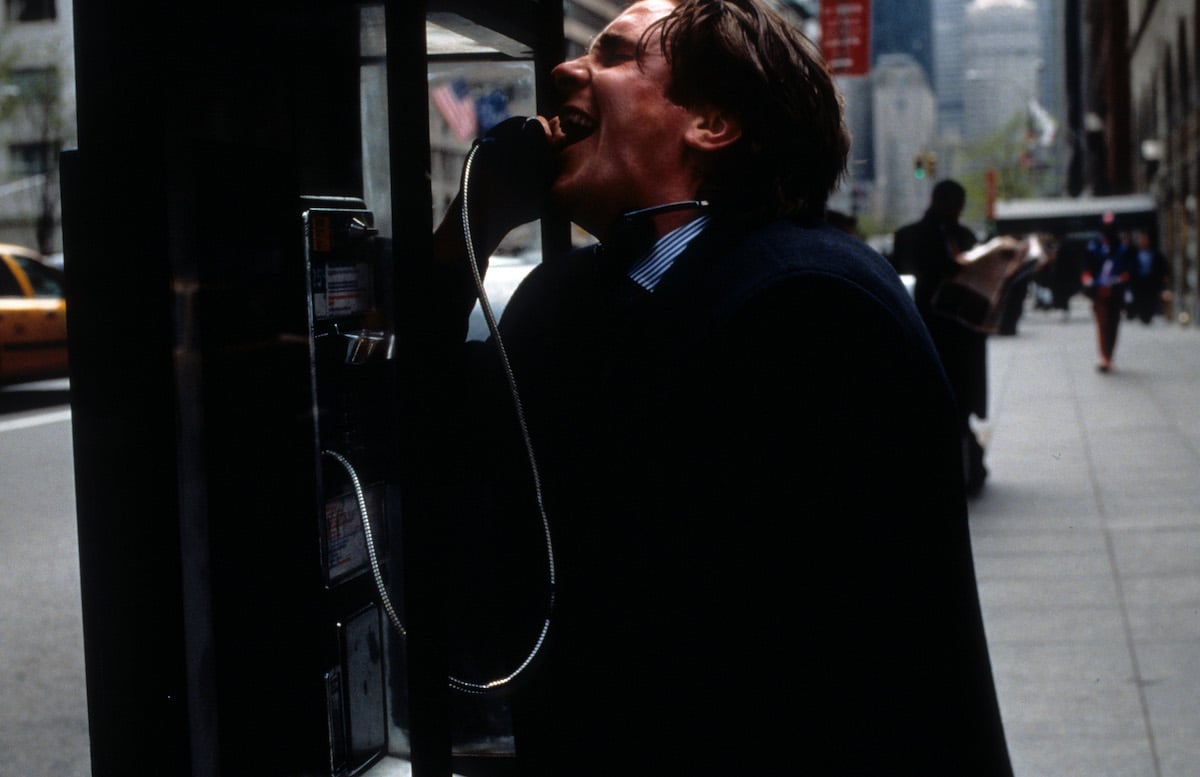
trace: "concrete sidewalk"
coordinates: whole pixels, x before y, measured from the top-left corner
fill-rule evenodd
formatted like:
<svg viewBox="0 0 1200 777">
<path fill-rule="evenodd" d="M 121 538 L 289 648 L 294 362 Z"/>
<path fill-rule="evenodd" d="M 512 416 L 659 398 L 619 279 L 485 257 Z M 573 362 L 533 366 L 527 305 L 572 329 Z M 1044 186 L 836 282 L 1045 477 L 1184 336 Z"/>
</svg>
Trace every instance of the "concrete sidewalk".
<svg viewBox="0 0 1200 777">
<path fill-rule="evenodd" d="M 1097 373 L 1094 326 L 1085 300 L 1078 299 L 1067 322 L 1059 313 L 1026 312 L 1016 336 L 989 339 L 991 413 L 983 429 L 990 477 L 982 495 L 971 503 L 971 523 L 980 593 L 1000 701 L 1017 777 L 1192 777 L 1200 773 L 1200 330 L 1162 323 L 1122 322 L 1112 374 Z"/>
</svg>

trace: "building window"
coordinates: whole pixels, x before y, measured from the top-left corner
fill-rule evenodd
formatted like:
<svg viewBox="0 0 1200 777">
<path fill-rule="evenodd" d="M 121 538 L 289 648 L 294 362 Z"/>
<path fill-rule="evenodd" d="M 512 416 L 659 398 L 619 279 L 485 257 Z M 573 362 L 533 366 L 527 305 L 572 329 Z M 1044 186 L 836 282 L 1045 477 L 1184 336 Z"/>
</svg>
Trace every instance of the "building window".
<svg viewBox="0 0 1200 777">
<path fill-rule="evenodd" d="M 15 178 L 27 177 L 47 173 L 54 169 L 54 164 L 58 151 L 58 144 L 51 142 L 35 142 L 33 143 L 17 143 L 9 145 L 9 164 L 11 176 Z"/>
<path fill-rule="evenodd" d="M 26 22 L 52 20 L 57 18 L 55 0 L 5 0 L 7 21 L 18 22 Z"/>
<path fill-rule="evenodd" d="M 51 104 L 59 98 L 60 82 L 56 68 L 52 67 L 43 68 L 20 68 L 11 70 L 8 75 L 7 84 L 14 96 L 19 100 L 26 103 Z"/>
</svg>

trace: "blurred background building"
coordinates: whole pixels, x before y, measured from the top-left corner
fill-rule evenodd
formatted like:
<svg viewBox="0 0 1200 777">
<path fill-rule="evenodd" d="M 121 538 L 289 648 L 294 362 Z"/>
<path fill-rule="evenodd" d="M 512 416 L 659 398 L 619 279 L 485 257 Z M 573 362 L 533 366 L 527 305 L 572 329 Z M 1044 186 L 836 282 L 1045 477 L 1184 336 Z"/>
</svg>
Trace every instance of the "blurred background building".
<svg viewBox="0 0 1200 777">
<path fill-rule="evenodd" d="M 937 116 L 936 98 L 929 82 L 926 67 L 907 53 L 881 53 L 876 58 L 871 82 L 872 86 L 871 114 L 877 128 L 873 138 L 874 177 L 872 206 L 878 213 L 886 213 L 901 223 L 918 220 L 927 205 L 929 180 L 936 174 L 936 152 L 930 152 L 936 146 Z M 925 177 L 914 177 L 914 163 L 921 158 Z"/>
<path fill-rule="evenodd" d="M 843 76 L 838 79 L 848 101 L 848 116 L 856 142 L 848 191 L 835 200 L 837 207 L 854 211 L 866 232 L 890 233 L 895 227 L 920 215 L 937 177 L 960 178 L 970 191 L 968 217 L 980 230 L 986 229 L 987 171 L 999 169 L 1001 185 L 1006 195 L 1057 195 L 1062 179 L 1065 58 L 1063 40 L 1064 0 L 873 0 L 871 4 L 871 72 L 864 76 Z M 893 113 L 885 120 L 882 110 L 921 105 L 934 129 L 901 120 Z M 899 75 L 897 55 L 905 55 L 912 66 Z M 906 149 L 906 154 L 891 153 L 883 161 L 883 150 Z M 928 95 L 932 95 L 933 107 L 924 107 Z M 831 4 L 852 0 L 824 0 Z"/>
<path fill-rule="evenodd" d="M 1161 205 L 1163 247 L 1173 265 L 1175 308 L 1188 321 L 1197 315 L 1197 192 L 1200 188 L 1200 0 L 774 0 L 786 17 L 819 43 L 821 3 L 865 3 L 871 20 L 870 67 L 865 75 L 839 76 L 854 142 L 848 180 L 830 205 L 858 216 L 862 232 L 884 234 L 920 214 L 935 179 L 955 176 L 968 187 L 971 225 L 986 233 L 989 172 L 997 198 L 1151 193 Z M 34 246 L 49 254 L 61 250 L 56 157 L 75 142 L 72 0 L 0 0 L 0 241 Z M 472 134 L 507 116 L 534 110 L 535 86 L 528 70 L 517 64 L 481 60 L 468 69 L 430 70 L 435 210 L 445 205 L 457 186 L 457 172 Z M 624 7 L 623 0 L 564 0 L 565 55 L 578 56 L 604 24 Z"/>
<path fill-rule="evenodd" d="M 937 99 L 939 136 L 952 143 L 961 143 L 965 118 L 963 83 L 964 79 L 962 31 L 964 27 L 965 13 L 969 0 L 932 0 L 932 37 L 936 44 L 933 51 L 933 78 Z"/>
<path fill-rule="evenodd" d="M 1080 176 L 1083 192 L 1089 187 L 1097 193 L 1149 192 L 1156 197 L 1162 220 L 1162 247 L 1172 265 L 1174 314 L 1181 323 L 1194 322 L 1200 310 L 1197 297 L 1197 191 L 1200 187 L 1200 96 L 1197 91 L 1200 69 L 1200 0 L 1133 0 L 1081 0 L 1086 37 L 1083 99 L 1084 159 Z"/>
<path fill-rule="evenodd" d="M 75 144 L 72 0 L 4 0 L 0 20 L 0 241 L 35 247 L 46 254 L 61 251 L 57 162 L 59 151 Z"/>
<path fill-rule="evenodd" d="M 971 144 L 985 142 L 1015 120 L 1023 124 L 1031 102 L 1040 101 L 1039 74 L 1043 66 L 1041 43 L 1038 34 L 1038 14 L 1032 0 L 975 0 L 966 7 L 962 32 L 964 86 L 964 143 Z"/>
</svg>

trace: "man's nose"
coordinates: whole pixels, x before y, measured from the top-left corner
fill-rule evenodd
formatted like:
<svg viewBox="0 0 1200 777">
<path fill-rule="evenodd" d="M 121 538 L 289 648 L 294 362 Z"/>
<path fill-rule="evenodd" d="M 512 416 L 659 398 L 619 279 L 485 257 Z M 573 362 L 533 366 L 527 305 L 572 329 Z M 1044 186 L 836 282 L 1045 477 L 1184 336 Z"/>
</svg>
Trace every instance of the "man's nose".
<svg viewBox="0 0 1200 777">
<path fill-rule="evenodd" d="M 553 86 L 559 94 L 566 95 L 582 87 L 589 79 L 589 72 L 584 56 L 562 62 L 551 71 L 551 78 Z"/>
</svg>

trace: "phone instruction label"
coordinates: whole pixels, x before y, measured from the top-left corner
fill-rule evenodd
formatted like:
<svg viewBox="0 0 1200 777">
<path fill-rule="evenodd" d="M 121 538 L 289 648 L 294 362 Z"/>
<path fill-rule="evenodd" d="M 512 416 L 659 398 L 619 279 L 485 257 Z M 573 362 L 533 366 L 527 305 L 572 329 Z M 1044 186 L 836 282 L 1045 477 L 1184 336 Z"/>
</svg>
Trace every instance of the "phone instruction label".
<svg viewBox="0 0 1200 777">
<path fill-rule="evenodd" d="M 326 501 L 325 513 L 326 535 L 326 575 L 331 586 L 366 569 L 369 563 L 366 541 L 356 497 L 353 493 L 332 497 Z M 383 541 L 383 506 L 382 489 L 376 486 L 364 487 L 364 496 L 375 539 L 378 544 Z"/>
<path fill-rule="evenodd" d="M 342 317 L 360 314 L 367 310 L 369 304 L 368 285 L 369 269 L 365 263 L 357 264 L 331 264 L 313 267 L 313 292 L 314 316 L 319 319 Z"/>
</svg>

